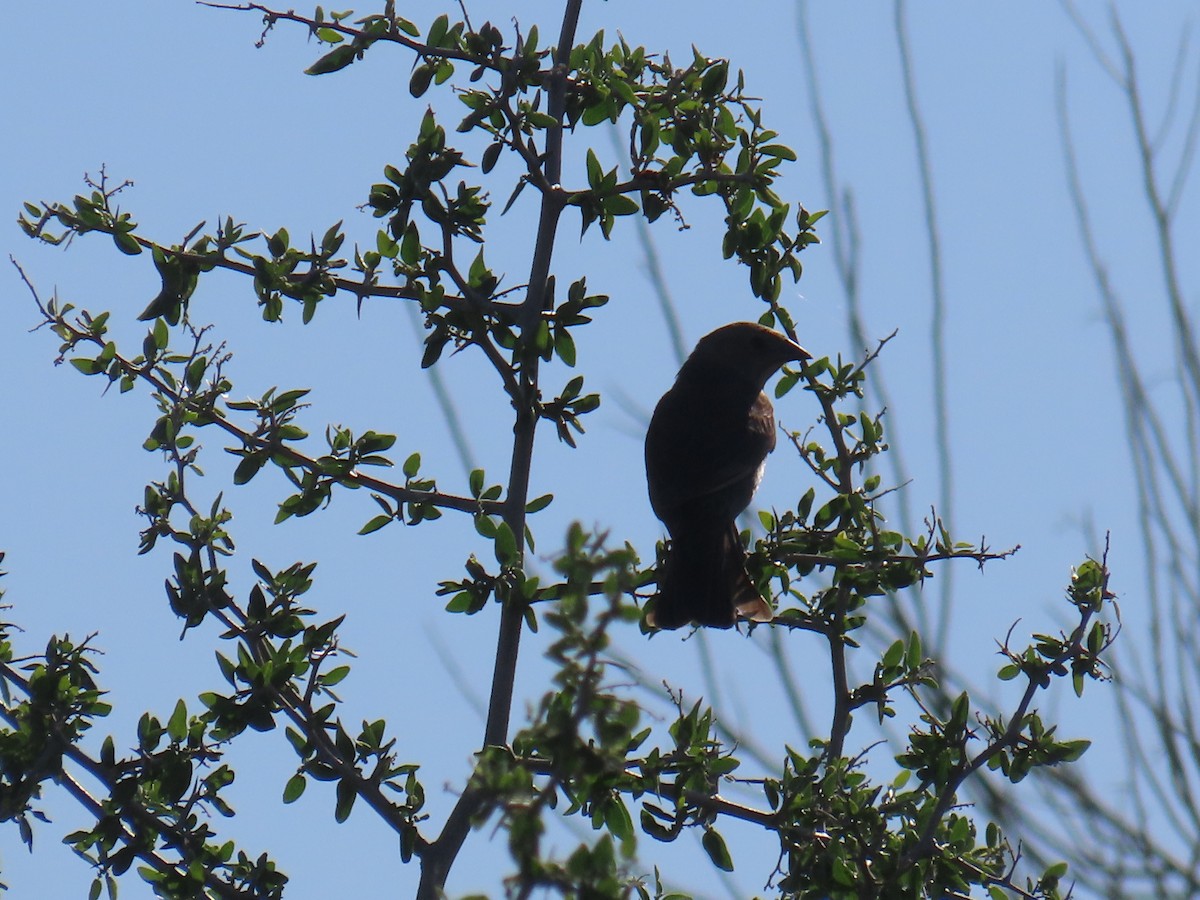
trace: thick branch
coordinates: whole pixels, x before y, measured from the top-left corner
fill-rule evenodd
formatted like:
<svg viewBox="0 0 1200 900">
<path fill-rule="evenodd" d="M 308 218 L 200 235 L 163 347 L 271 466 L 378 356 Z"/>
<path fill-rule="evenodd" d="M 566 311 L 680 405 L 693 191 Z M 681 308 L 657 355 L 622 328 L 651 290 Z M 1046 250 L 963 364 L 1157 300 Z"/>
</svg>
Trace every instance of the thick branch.
<svg viewBox="0 0 1200 900">
<path fill-rule="evenodd" d="M 548 113 L 558 123 L 548 130 L 544 166 L 545 179 L 551 188 L 541 193 L 541 209 L 526 297 L 518 315 L 521 345 L 518 354 L 521 395 L 512 397 L 517 410 L 507 498 L 504 517 L 523 555 L 526 505 L 538 415 L 538 354 L 533 346 L 545 305 L 549 299 L 550 267 L 557 226 L 565 202 L 559 185 L 562 167 L 562 123 L 565 105 L 566 77 L 582 0 L 568 0 L 554 58 L 554 69 L 548 84 Z M 522 623 L 525 613 L 524 601 L 513 598 L 502 605 L 493 678 L 483 745 L 506 745 Z M 418 900 L 434 900 L 443 889 L 450 870 L 469 832 L 470 822 L 486 800 L 468 786 L 453 809 L 438 839 L 424 852 Z"/>
</svg>

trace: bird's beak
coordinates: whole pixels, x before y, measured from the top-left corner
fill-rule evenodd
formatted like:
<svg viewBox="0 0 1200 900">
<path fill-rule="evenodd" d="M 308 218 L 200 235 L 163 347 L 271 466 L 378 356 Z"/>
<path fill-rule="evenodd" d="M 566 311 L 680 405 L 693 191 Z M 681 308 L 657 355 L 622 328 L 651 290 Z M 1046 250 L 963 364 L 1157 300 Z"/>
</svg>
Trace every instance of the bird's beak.
<svg viewBox="0 0 1200 900">
<path fill-rule="evenodd" d="M 793 341 L 787 338 L 788 354 L 784 358 L 785 360 L 802 361 L 807 360 L 812 358 L 812 354 Z"/>
</svg>

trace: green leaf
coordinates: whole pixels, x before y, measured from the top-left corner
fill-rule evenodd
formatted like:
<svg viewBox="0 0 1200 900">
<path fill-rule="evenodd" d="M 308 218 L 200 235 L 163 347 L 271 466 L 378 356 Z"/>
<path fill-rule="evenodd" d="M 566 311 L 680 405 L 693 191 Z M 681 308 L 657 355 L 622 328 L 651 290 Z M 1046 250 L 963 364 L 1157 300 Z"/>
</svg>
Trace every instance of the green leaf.
<svg viewBox="0 0 1200 900">
<path fill-rule="evenodd" d="M 573 338 L 566 327 L 558 327 L 554 333 L 554 345 L 556 354 L 568 367 L 574 367 L 576 363 L 576 348 Z"/>
<path fill-rule="evenodd" d="M 324 256 L 329 257 L 336 253 L 344 241 L 344 236 L 340 232 L 342 221 L 340 220 L 329 228 L 323 237 L 321 244 L 321 251 Z"/>
<path fill-rule="evenodd" d="M 348 778 L 344 778 L 337 782 L 336 791 L 335 820 L 339 823 L 345 822 L 349 817 L 357 797 L 354 783 Z"/>
<path fill-rule="evenodd" d="M 907 667 L 914 670 L 920 666 L 923 656 L 923 651 L 921 639 L 918 632 L 913 631 L 910 635 L 907 647 L 906 662 Z"/>
<path fill-rule="evenodd" d="M 779 159 L 791 161 L 795 161 L 797 157 L 796 153 L 790 148 L 785 145 L 779 144 L 773 144 L 759 148 L 763 155 Z"/>
<path fill-rule="evenodd" d="M 604 174 L 600 163 L 593 150 L 589 148 L 586 155 L 586 168 L 588 184 L 594 190 L 599 189 L 603 180 Z"/>
<path fill-rule="evenodd" d="M 400 249 L 400 259 L 405 265 L 414 266 L 418 261 L 421 248 L 419 232 L 414 222 L 410 222 L 405 230 Z"/>
<path fill-rule="evenodd" d="M 704 74 L 701 81 L 701 91 L 706 97 L 713 98 L 724 91 L 728 79 L 729 65 L 727 61 L 720 60 L 709 68 Z"/>
<path fill-rule="evenodd" d="M 1044 878 L 1051 879 L 1060 879 L 1066 875 L 1068 870 L 1068 863 L 1064 862 L 1059 862 L 1052 865 L 1045 870 Z"/>
<path fill-rule="evenodd" d="M 440 330 L 435 330 L 427 336 L 421 362 L 421 368 L 428 368 L 436 363 L 440 357 L 449 339 L 447 334 Z"/>
<path fill-rule="evenodd" d="M 515 565 L 517 561 L 517 544 L 513 531 L 506 522 L 501 521 L 498 525 L 494 548 L 497 561 L 502 565 Z"/>
<path fill-rule="evenodd" d="M 964 690 L 953 702 L 951 708 L 951 714 L 949 719 L 947 725 L 950 730 L 961 730 L 966 727 L 970 711 L 970 703 L 968 694 Z"/>
<path fill-rule="evenodd" d="M 420 98 L 428 89 L 437 71 L 435 67 L 429 64 L 423 64 L 415 68 L 410 78 L 409 89 L 411 95 L 415 98 Z"/>
<path fill-rule="evenodd" d="M 354 60 L 357 50 L 353 45 L 344 45 L 336 48 L 320 58 L 304 71 L 305 73 L 313 76 L 327 74 L 340 70 L 351 64 Z"/>
<path fill-rule="evenodd" d="M 582 122 L 588 126 L 594 126 L 606 121 L 616 121 L 616 104 L 610 98 L 585 108 L 582 117 Z"/>
<path fill-rule="evenodd" d="M 481 248 L 477 255 L 473 260 L 468 271 L 468 282 L 473 287 L 480 287 L 491 274 L 484 258 L 484 250 Z"/>
<path fill-rule="evenodd" d="M 445 611 L 453 613 L 461 613 L 470 612 L 473 608 L 476 599 L 468 592 L 462 591 L 452 597 L 450 601 L 446 604 Z"/>
<path fill-rule="evenodd" d="M 399 254 L 400 249 L 398 243 L 391 238 L 384 229 L 379 229 L 376 236 L 377 250 L 382 257 L 395 260 Z"/>
<path fill-rule="evenodd" d="M 857 881 L 857 874 L 845 857 L 840 855 L 833 858 L 831 869 L 831 873 L 835 882 L 848 887 L 853 887 Z"/>
<path fill-rule="evenodd" d="M 337 667 L 322 675 L 320 679 L 322 685 L 327 687 L 335 685 L 343 680 L 349 675 L 351 668 L 348 664 Z"/>
<path fill-rule="evenodd" d="M 165 318 L 169 318 L 174 322 L 178 322 L 182 301 L 181 296 L 176 292 L 169 290 L 164 287 L 138 316 L 138 321 L 148 321 L 155 319 L 161 321 Z"/>
<path fill-rule="evenodd" d="M 551 128 L 556 127 L 558 123 L 554 117 L 542 112 L 530 111 L 525 116 L 527 123 L 536 128 L 545 130 Z"/>
<path fill-rule="evenodd" d="M 481 161 L 481 171 L 485 174 L 489 173 L 494 167 L 499 158 L 504 145 L 498 141 L 489 145 L 482 154 Z"/>
<path fill-rule="evenodd" d="M 710 829 L 705 831 L 702 840 L 702 845 L 714 865 L 723 871 L 730 872 L 734 869 L 733 862 L 723 839 L 715 830 Z"/>
<path fill-rule="evenodd" d="M 904 642 L 900 640 L 897 640 L 889 646 L 882 659 L 882 665 L 886 668 L 890 669 L 896 667 L 904 656 L 905 649 Z"/>
<path fill-rule="evenodd" d="M 639 210 L 637 202 L 630 197 L 622 194 L 618 194 L 605 198 L 603 202 L 603 208 L 608 212 L 616 216 L 622 216 L 636 214 Z"/>
<path fill-rule="evenodd" d="M 119 250 L 127 255 L 137 255 L 141 253 L 143 249 L 131 233 L 123 231 L 114 231 L 113 236 L 114 242 Z"/>
<path fill-rule="evenodd" d="M 284 392 L 274 399 L 270 404 L 270 408 L 273 413 L 279 414 L 283 412 L 296 407 L 298 401 L 309 393 L 310 389 L 293 389 Z"/>
<path fill-rule="evenodd" d="M 449 29 L 449 17 L 445 14 L 441 14 L 431 25 L 427 38 L 427 44 L 435 47 L 439 45 L 445 37 Z"/>
<path fill-rule="evenodd" d="M 168 346 L 169 338 L 169 329 L 167 323 L 161 319 L 158 319 L 153 326 L 153 336 L 155 345 L 158 350 L 163 350 Z"/>
<path fill-rule="evenodd" d="M 169 720 L 167 726 L 167 731 L 173 742 L 179 743 L 183 741 L 187 734 L 187 712 L 185 702 L 180 698 L 177 703 Z"/>
<path fill-rule="evenodd" d="M 604 808 L 604 822 L 610 833 L 624 844 L 630 841 L 634 836 L 632 820 L 628 810 L 620 797 L 616 795 Z"/>
<path fill-rule="evenodd" d="M 392 521 L 393 517 L 389 515 L 378 515 L 373 518 L 358 531 L 358 535 L 364 535 L 372 533 L 379 530 L 384 527 Z"/>
<path fill-rule="evenodd" d="M 280 228 L 276 233 L 267 239 L 267 244 L 269 252 L 275 257 L 280 257 L 285 254 L 290 244 L 290 237 L 286 228 Z"/>
<path fill-rule="evenodd" d="M 419 472 L 421 461 L 421 457 L 419 452 L 413 452 L 405 461 L 403 465 L 402 470 L 406 478 L 413 478 Z"/>
<path fill-rule="evenodd" d="M 357 452 L 364 456 L 376 454 L 389 449 L 395 444 L 396 435 L 381 433 L 369 430 L 360 437 L 356 444 Z"/>
<path fill-rule="evenodd" d="M 207 359 L 203 356 L 198 356 L 189 363 L 185 371 L 185 381 L 187 385 L 193 392 L 197 391 L 200 385 L 207 368 Z"/>
<path fill-rule="evenodd" d="M 1091 740 L 1079 739 L 1069 741 L 1061 742 L 1058 746 L 1060 762 L 1072 762 L 1079 759 L 1091 746 Z"/>
<path fill-rule="evenodd" d="M 267 461 L 267 457 L 257 454 L 252 454 L 245 456 L 237 466 L 234 473 L 234 483 L 237 485 L 242 485 L 247 483 L 260 471 Z"/>
<path fill-rule="evenodd" d="M 285 786 L 282 797 L 284 803 L 289 804 L 296 801 L 305 791 L 307 782 L 303 774 L 297 773 L 290 778 Z"/>
</svg>

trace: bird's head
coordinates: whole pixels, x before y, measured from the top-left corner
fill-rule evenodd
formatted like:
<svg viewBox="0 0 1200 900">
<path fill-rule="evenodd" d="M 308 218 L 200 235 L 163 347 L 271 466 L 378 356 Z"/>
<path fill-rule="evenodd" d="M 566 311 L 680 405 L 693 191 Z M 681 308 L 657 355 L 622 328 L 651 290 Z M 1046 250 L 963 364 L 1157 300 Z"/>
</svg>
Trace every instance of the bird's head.
<svg viewBox="0 0 1200 900">
<path fill-rule="evenodd" d="M 757 392 L 779 367 L 790 361 L 801 361 L 811 358 L 811 354 L 782 334 L 753 322 L 736 322 L 718 328 L 701 338 L 681 370 L 681 374 L 686 371 L 720 373 L 755 383 Z"/>
</svg>

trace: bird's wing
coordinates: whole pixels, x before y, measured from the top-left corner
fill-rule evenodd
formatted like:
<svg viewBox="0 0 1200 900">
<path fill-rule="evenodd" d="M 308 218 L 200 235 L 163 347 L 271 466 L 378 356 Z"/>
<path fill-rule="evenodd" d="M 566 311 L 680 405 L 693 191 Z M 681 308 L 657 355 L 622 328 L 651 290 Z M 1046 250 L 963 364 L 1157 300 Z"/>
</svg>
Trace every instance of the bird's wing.
<svg viewBox="0 0 1200 900">
<path fill-rule="evenodd" d="M 759 481 L 765 458 L 775 445 L 776 439 L 772 407 L 767 397 L 761 393 L 749 409 L 722 411 L 718 398 L 697 398 L 691 393 L 676 388 L 662 397 L 647 436 L 646 456 L 652 503 L 659 514 L 693 506 L 715 495 L 722 497 L 722 505 L 734 509 L 735 515 L 747 505 Z"/>
</svg>

